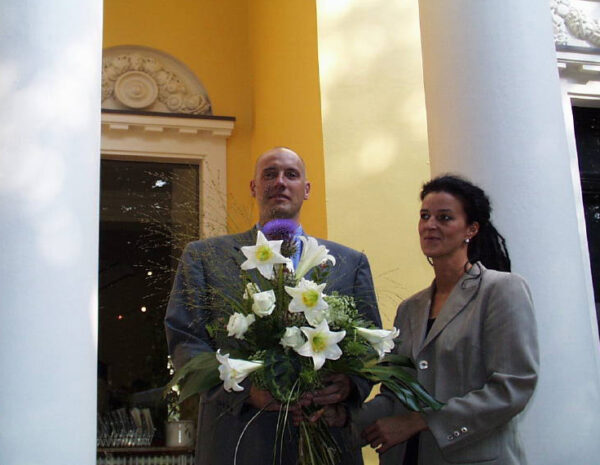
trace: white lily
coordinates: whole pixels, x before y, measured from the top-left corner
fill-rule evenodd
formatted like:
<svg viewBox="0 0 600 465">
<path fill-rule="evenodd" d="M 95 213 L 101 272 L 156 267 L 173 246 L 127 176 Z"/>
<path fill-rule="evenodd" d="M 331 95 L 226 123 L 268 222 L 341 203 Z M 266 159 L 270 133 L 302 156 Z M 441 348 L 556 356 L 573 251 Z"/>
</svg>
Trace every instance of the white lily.
<svg viewBox="0 0 600 465">
<path fill-rule="evenodd" d="M 248 270 L 257 268 L 261 275 L 268 279 L 273 279 L 273 266 L 276 264 L 285 264 L 289 267 L 292 263 L 290 259 L 283 256 L 280 252 L 282 240 L 268 241 L 261 231 L 257 231 L 257 241 L 255 246 L 245 246 L 241 247 L 242 253 L 246 256 L 247 260 L 241 264 L 241 270 Z"/>
<path fill-rule="evenodd" d="M 280 341 L 280 344 L 285 347 L 290 347 L 295 350 L 305 343 L 305 340 L 299 327 L 293 326 L 291 327 L 287 327 L 285 332 L 283 336 Z"/>
<path fill-rule="evenodd" d="M 384 357 L 384 355 L 392 350 L 395 346 L 393 339 L 399 336 L 399 329 L 394 327 L 392 330 L 376 329 L 371 329 L 356 327 L 358 333 L 370 343 L 377 352 L 380 359 Z"/>
<path fill-rule="evenodd" d="M 328 260 L 332 262 L 333 266 L 336 263 L 335 258 L 329 254 L 329 250 L 323 245 L 319 245 L 316 239 L 312 237 L 299 236 L 299 238 L 303 243 L 302 253 L 295 273 L 296 280 L 299 280 L 305 276 L 308 271 L 314 267 L 319 265 Z"/>
<path fill-rule="evenodd" d="M 255 314 L 244 315 L 238 312 L 236 312 L 230 316 L 227 326 L 228 336 L 233 336 L 237 339 L 244 339 L 244 335 L 248 329 L 251 324 L 255 321 Z"/>
<path fill-rule="evenodd" d="M 257 361 L 249 361 L 238 359 L 230 359 L 228 354 L 222 355 L 219 349 L 216 353 L 216 357 L 220 364 L 219 369 L 219 376 L 223 383 L 223 387 L 229 393 L 232 389 L 236 392 L 243 391 L 243 387 L 239 385 L 250 373 L 257 370 L 263 366 L 263 362 Z"/>
<path fill-rule="evenodd" d="M 304 312 L 306 318 L 309 324 L 316 327 L 325 317 L 325 312 L 329 306 L 323 298 L 323 290 L 326 284 L 316 284 L 315 282 L 302 278 L 296 287 L 285 286 L 285 290 L 292 298 L 288 307 L 288 310 L 293 313 Z"/>
<path fill-rule="evenodd" d="M 258 292 L 253 294 L 252 297 L 253 301 L 252 310 L 257 316 L 261 318 L 270 315 L 273 311 L 275 307 L 276 298 L 275 294 L 273 290 L 267 290 L 269 291 Z"/>
<path fill-rule="evenodd" d="M 316 328 L 302 327 L 301 329 L 307 338 L 307 342 L 297 349 L 295 349 L 298 354 L 308 357 L 313 357 L 314 370 L 319 370 L 323 365 L 327 359 L 336 360 L 341 357 L 342 351 L 337 344 L 345 337 L 346 333 L 345 331 L 334 332 L 330 331 L 327 321 L 323 320 Z"/>
</svg>

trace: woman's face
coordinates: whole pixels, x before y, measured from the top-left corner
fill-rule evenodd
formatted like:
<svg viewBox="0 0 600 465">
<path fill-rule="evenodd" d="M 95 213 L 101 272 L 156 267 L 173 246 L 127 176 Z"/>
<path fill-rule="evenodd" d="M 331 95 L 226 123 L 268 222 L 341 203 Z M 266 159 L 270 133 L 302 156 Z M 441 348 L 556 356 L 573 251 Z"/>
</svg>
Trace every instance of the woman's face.
<svg viewBox="0 0 600 465">
<path fill-rule="evenodd" d="M 478 223 L 467 224 L 467 217 L 461 201 L 451 194 L 444 192 L 431 192 L 425 196 L 422 202 L 418 227 L 421 248 L 425 255 L 432 258 L 455 257 L 467 260 L 467 246 L 465 239 L 474 237 L 478 230 Z"/>
</svg>

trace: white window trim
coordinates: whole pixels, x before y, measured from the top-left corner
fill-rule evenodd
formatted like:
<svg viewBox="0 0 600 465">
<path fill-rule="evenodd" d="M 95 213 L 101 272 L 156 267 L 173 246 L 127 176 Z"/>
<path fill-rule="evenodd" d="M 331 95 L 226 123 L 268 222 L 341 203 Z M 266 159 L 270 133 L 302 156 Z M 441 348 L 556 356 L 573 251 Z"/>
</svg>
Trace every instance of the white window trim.
<svg viewBox="0 0 600 465">
<path fill-rule="evenodd" d="M 194 117 L 156 113 L 109 111 L 102 111 L 101 149 L 102 157 L 108 159 L 135 161 L 180 162 L 198 164 L 200 168 L 200 208 L 199 229 L 202 237 L 206 237 L 225 234 L 227 230 L 226 143 L 234 128 L 234 119 L 229 117 Z"/>
</svg>

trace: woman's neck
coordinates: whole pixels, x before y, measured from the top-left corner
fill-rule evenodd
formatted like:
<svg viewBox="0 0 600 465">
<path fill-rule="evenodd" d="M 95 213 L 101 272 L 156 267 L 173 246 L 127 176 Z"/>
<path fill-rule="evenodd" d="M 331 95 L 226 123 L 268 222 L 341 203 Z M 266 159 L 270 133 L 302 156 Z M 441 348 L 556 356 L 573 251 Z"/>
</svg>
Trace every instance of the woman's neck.
<svg viewBox="0 0 600 465">
<path fill-rule="evenodd" d="M 456 257 L 440 258 L 434 259 L 433 265 L 435 274 L 435 278 L 436 292 L 444 294 L 448 294 L 454 287 L 463 275 L 470 267 L 467 256 L 458 256 Z"/>
</svg>

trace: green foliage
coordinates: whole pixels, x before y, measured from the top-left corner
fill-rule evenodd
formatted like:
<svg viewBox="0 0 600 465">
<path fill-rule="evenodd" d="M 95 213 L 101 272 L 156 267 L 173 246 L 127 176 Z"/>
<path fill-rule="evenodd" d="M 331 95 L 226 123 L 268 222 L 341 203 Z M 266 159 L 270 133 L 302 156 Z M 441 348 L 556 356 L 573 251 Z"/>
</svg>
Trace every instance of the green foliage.
<svg viewBox="0 0 600 465">
<path fill-rule="evenodd" d="M 301 369 L 301 364 L 296 356 L 287 356 L 284 352 L 276 350 L 270 350 L 265 353 L 263 373 L 263 382 L 265 386 L 271 393 L 274 398 L 282 403 L 295 402 L 301 393 L 298 389 L 298 381 Z"/>
<path fill-rule="evenodd" d="M 203 352 L 193 358 L 181 368 L 175 372 L 174 376 L 165 389 L 165 396 L 172 392 L 172 387 L 179 384 L 181 387 L 179 398 L 180 403 L 189 397 L 195 394 L 204 392 L 221 383 L 218 370 L 219 363 L 216 358 L 214 352 Z"/>
<path fill-rule="evenodd" d="M 329 306 L 327 319 L 330 324 L 338 327 L 341 329 L 345 329 L 351 327 L 359 317 L 359 314 L 354 301 L 353 297 L 349 296 L 341 295 L 335 290 L 331 295 L 323 297 Z"/>
<path fill-rule="evenodd" d="M 308 390 L 313 390 L 317 389 L 322 386 L 321 375 L 319 372 L 314 370 L 312 364 L 303 364 L 303 367 L 300 376 L 301 385 L 305 387 Z"/>
<path fill-rule="evenodd" d="M 423 411 L 423 409 L 428 407 L 438 411 L 444 404 L 438 401 L 427 392 L 419 383 L 416 379 L 404 369 L 413 364 L 406 357 L 395 356 L 391 356 L 376 364 L 368 365 L 363 366 L 357 373 L 376 383 L 382 383 L 386 388 L 390 389 L 407 408 L 414 411 Z"/>
<path fill-rule="evenodd" d="M 319 284 L 326 282 L 331 270 L 331 265 L 329 261 L 324 264 L 322 264 L 313 268 L 312 271 L 311 280 Z"/>
</svg>

